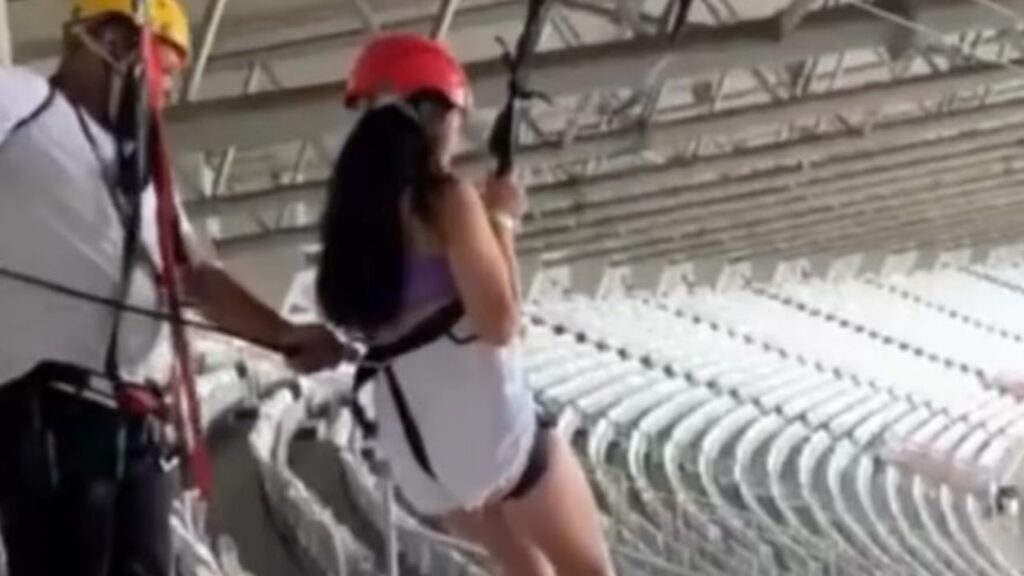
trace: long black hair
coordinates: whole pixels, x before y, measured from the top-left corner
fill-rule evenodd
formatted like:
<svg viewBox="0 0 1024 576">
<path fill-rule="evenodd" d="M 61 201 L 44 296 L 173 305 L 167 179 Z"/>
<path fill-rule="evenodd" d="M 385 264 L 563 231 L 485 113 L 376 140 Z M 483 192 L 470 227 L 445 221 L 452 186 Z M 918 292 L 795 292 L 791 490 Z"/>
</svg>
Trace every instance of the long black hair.
<svg viewBox="0 0 1024 576">
<path fill-rule="evenodd" d="M 317 298 L 326 318 L 335 325 L 367 335 L 395 320 L 399 313 L 404 289 L 407 236 L 401 216 L 403 198 L 409 194 L 413 213 L 424 222 L 432 223 L 432 198 L 441 191 L 448 176 L 440 171 L 435 143 L 423 126 L 452 109 L 444 97 L 431 93 L 420 93 L 403 102 L 386 105 L 370 110 L 361 117 L 347 139 L 335 164 L 328 188 L 328 199 L 320 230 L 322 250 L 316 286 Z"/>
</svg>

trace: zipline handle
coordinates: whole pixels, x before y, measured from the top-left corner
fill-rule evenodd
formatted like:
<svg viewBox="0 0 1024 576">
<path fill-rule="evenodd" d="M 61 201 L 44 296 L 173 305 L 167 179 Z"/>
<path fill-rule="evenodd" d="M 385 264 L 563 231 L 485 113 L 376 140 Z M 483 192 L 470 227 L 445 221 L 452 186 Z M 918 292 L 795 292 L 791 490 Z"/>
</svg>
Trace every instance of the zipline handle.
<svg viewBox="0 0 1024 576">
<path fill-rule="evenodd" d="M 546 0 L 529 0 L 525 24 L 517 43 L 514 54 L 504 39 L 500 37 L 495 38 L 502 51 L 502 59 L 509 73 L 507 96 L 506 100 L 494 122 L 488 141 L 488 149 L 495 160 L 495 175 L 499 177 L 508 177 L 515 168 L 514 157 L 517 148 L 520 107 L 530 101 L 539 99 L 551 104 L 551 99 L 545 94 L 527 87 L 526 76 L 529 60 L 536 51 L 543 25 L 542 10 Z"/>
</svg>

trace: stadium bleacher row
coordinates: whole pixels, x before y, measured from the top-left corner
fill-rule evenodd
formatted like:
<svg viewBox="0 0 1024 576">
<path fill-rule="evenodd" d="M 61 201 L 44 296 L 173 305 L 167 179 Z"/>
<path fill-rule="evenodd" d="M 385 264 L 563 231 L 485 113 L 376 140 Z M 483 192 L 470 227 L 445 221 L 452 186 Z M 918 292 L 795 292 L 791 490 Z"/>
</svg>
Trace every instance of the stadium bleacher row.
<svg viewBox="0 0 1024 576">
<path fill-rule="evenodd" d="M 844 282 L 758 285 L 727 291 L 684 289 L 663 295 L 633 294 L 601 298 L 566 293 L 530 302 L 524 352 L 531 384 L 580 454 L 595 486 L 622 575 L 797 575 L 1002 576 L 1022 573 L 1018 490 L 1024 481 L 1022 386 L 1013 374 L 1024 349 L 1024 267 L 990 266 L 857 279 Z M 377 548 L 393 522 L 403 573 L 476 576 L 485 573 L 483 557 L 475 548 L 448 540 L 400 503 L 390 512 L 383 469 L 342 408 L 351 372 L 293 381 L 274 360 L 224 342 L 203 341 L 201 394 L 208 424 L 242 406 L 260 407 L 250 438 L 267 499 L 280 533 L 313 574 L 383 575 L 384 554 Z M 229 537 L 213 543 L 206 533 L 203 508 L 191 494 L 179 499 L 173 520 L 181 572 L 189 576 L 243 576 L 247 574 Z M 354 529 L 353 518 L 339 518 L 291 466 L 288 449 L 301 429 L 317 430 L 318 441 L 330 443 L 343 471 L 339 478 L 374 537 Z"/>
<path fill-rule="evenodd" d="M 1014 559 L 998 541 L 1002 520 L 993 512 L 989 489 L 1016 448 L 1016 399 L 983 377 L 1011 369 L 1018 319 L 1002 313 L 1018 295 L 961 270 L 934 273 L 961 281 L 945 290 L 926 275 L 826 285 L 757 287 L 732 293 L 686 292 L 663 298 L 590 299 L 579 296 L 534 303 L 526 350 L 532 382 L 544 402 L 559 414 L 559 426 L 582 452 L 598 487 L 625 573 L 716 573 L 1015 574 Z M 357 449 L 342 450 L 349 484 L 362 491 L 368 517 L 381 518 L 378 483 L 363 465 Z M 404 550 L 419 550 L 415 564 L 425 573 L 464 573 L 470 569 L 456 561 L 442 567 L 434 558 L 446 545 L 410 536 L 401 539 Z M 336 432 L 339 445 L 353 447 L 345 432 Z M 907 294 L 919 294 L 921 302 L 939 302 L 943 306 L 923 306 Z M 985 272 L 1014 276 L 1013 269 Z M 634 556 L 648 561 L 631 565 Z"/>
<path fill-rule="evenodd" d="M 1021 560 L 1013 539 L 1019 533 L 1015 504 L 1022 425 L 1013 381 L 997 378 L 1013 370 L 1024 319 L 1016 309 L 1022 295 L 1008 288 L 1024 281 L 1018 268 L 943 270 L 896 277 L 858 279 L 847 283 L 753 286 L 728 292 L 685 290 L 658 298 L 648 295 L 601 299 L 569 294 L 532 303 L 525 345 L 531 383 L 585 459 L 601 501 L 623 574 L 1016 574 Z M 362 493 L 367 517 L 382 519 L 379 479 L 371 475 L 346 424 L 332 435 L 346 464 L 346 482 Z M 473 569 L 457 559 L 445 565 L 430 556 L 450 547 L 436 537 L 422 538 L 412 516 L 399 515 L 403 548 L 423 574 L 462 574 Z"/>
</svg>

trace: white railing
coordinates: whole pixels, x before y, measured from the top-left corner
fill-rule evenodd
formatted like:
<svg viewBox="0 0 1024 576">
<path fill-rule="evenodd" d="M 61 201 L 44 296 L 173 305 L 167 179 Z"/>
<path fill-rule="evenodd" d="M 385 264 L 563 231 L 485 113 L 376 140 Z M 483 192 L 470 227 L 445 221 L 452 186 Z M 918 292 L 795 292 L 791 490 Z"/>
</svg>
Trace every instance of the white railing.
<svg viewBox="0 0 1024 576">
<path fill-rule="evenodd" d="M 306 418 L 305 404 L 294 398 L 290 391 L 281 390 L 262 406 L 259 420 L 251 433 L 250 442 L 258 463 L 269 513 L 284 538 L 299 554 L 309 568 L 317 573 L 329 576 L 352 574 L 359 575 L 373 574 L 371 556 L 343 525 L 339 524 L 327 508 L 288 468 L 289 447 L 296 431 Z"/>
<path fill-rule="evenodd" d="M 292 509 L 286 521 L 288 530 L 308 533 L 311 525 L 319 523 L 330 531 L 340 531 L 346 535 L 334 538 L 345 543 L 351 540 L 350 532 L 334 520 L 324 522 L 325 507 L 293 506 L 280 502 L 282 489 L 274 487 L 288 477 L 293 489 L 315 500 L 291 472 L 282 472 L 286 457 L 286 448 L 296 427 L 309 424 L 301 420 L 309 413 L 330 415 L 329 438 L 336 444 L 346 486 L 361 516 L 370 523 L 385 541 L 393 535 L 396 554 L 406 566 L 423 574 L 443 576 L 483 576 L 487 556 L 478 548 L 434 530 L 400 505 L 389 508 L 389 501 L 395 502 L 394 488 L 384 467 L 370 466 L 367 462 L 348 413 L 325 409 L 325 405 L 336 404 L 341 390 L 307 389 L 307 397 L 316 399 L 307 404 L 294 401 L 283 391 L 262 407 L 260 420 L 252 435 L 255 450 L 262 453 L 271 452 L 279 465 L 260 472 L 271 472 L 264 480 L 277 496 L 272 496 L 273 506 Z M 630 538 L 622 534 L 621 525 L 611 520 L 608 524 L 615 551 L 615 558 L 626 574 L 642 574 L 654 576 L 700 576 L 713 574 L 686 568 L 669 559 L 660 559 L 647 550 L 633 545 Z"/>
</svg>

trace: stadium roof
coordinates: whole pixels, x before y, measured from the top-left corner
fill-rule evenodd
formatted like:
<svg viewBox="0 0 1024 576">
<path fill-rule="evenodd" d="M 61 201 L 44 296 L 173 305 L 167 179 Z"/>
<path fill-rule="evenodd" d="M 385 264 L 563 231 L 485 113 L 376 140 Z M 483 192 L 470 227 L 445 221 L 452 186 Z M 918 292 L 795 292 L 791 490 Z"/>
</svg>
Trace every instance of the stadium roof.
<svg viewBox="0 0 1024 576">
<path fill-rule="evenodd" d="M 1021 33 L 1024 0 L 847 0 L 551 0 L 531 80 L 555 102 L 533 106 L 520 133 L 533 207 L 521 243 L 522 252 L 555 264 L 592 260 L 617 263 L 688 260 L 706 257 L 739 260 L 767 255 L 783 258 L 825 253 L 996 245 L 1019 241 L 1024 217 L 1016 191 L 1024 176 L 1018 148 L 1024 136 L 1024 75 Z M 289 252 L 312 241 L 328 165 L 353 117 L 341 107 L 342 81 L 356 49 L 373 30 L 413 30 L 443 34 L 468 64 L 480 108 L 470 126 L 478 147 L 502 98 L 506 79 L 494 36 L 514 39 L 522 27 L 524 0 L 189 0 L 199 46 L 196 65 L 170 115 L 192 216 L 201 219 L 226 258 L 257 262 L 266 254 Z M 46 68 L 56 57 L 67 0 L 8 0 L 15 62 Z M 466 164 L 481 168 L 485 160 L 478 150 L 467 153 Z"/>
</svg>

